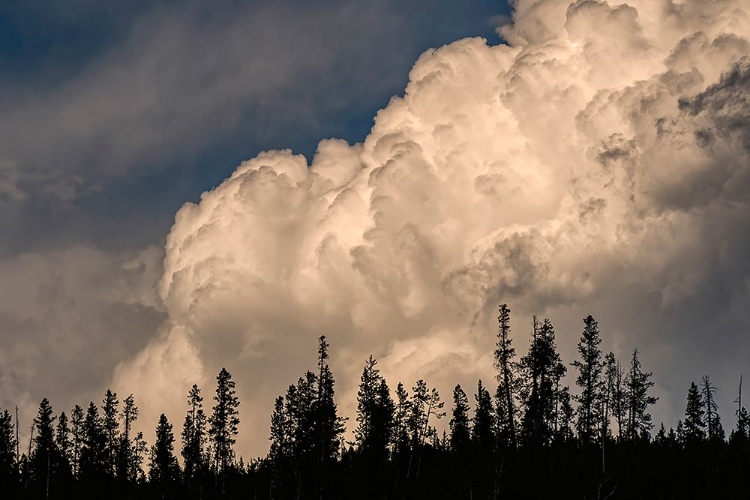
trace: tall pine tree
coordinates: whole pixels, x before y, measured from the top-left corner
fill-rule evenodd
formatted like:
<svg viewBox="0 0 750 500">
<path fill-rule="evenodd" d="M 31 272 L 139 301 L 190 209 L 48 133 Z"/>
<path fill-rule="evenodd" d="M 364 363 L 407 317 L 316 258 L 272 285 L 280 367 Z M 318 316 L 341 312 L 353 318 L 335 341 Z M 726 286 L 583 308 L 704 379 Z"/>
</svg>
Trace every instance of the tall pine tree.
<svg viewBox="0 0 750 500">
<path fill-rule="evenodd" d="M 599 431 L 601 419 L 602 401 L 604 394 L 604 387 L 603 374 L 604 364 L 601 351 L 599 346 L 601 342 L 597 321 L 590 315 L 584 319 L 584 329 L 577 347 L 581 360 L 576 360 L 573 364 L 579 371 L 576 383 L 580 388 L 580 393 L 576 398 L 579 404 L 577 412 L 578 418 L 576 424 L 579 438 L 583 444 L 592 444 Z"/>
<path fill-rule="evenodd" d="M 214 466 L 217 474 L 223 475 L 232 464 L 234 458 L 233 447 L 235 443 L 239 424 L 238 407 L 240 403 L 236 395 L 235 384 L 230 373 L 223 367 L 217 376 L 217 386 L 214 397 L 215 404 L 213 408 L 213 412 L 209 420 L 210 427 L 209 432 L 213 446 L 214 458 Z"/>
</svg>

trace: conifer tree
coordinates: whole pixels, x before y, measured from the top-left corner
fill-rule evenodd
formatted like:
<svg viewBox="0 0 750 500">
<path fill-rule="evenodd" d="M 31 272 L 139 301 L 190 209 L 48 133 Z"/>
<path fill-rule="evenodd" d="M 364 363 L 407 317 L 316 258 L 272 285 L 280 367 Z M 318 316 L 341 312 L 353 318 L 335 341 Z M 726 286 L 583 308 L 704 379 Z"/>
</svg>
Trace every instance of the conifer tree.
<svg viewBox="0 0 750 500">
<path fill-rule="evenodd" d="M 578 351 L 580 355 L 580 360 L 576 360 L 573 364 L 579 371 L 576 383 L 580 388 L 580 394 L 575 398 L 579 404 L 577 412 L 578 419 L 576 424 L 579 438 L 583 444 L 589 444 L 593 442 L 598 431 L 602 416 L 601 413 L 604 381 L 602 375 L 604 364 L 602 360 L 602 354 L 599 346 L 601 342 L 597 321 L 590 315 L 584 319 L 584 329 L 578 345 Z"/>
<path fill-rule="evenodd" d="M 293 433 L 291 427 L 291 421 L 286 408 L 283 396 L 278 396 L 275 401 L 271 419 L 271 424 L 269 440 L 271 441 L 269 457 L 275 467 L 279 468 L 291 458 Z"/>
<path fill-rule="evenodd" d="M 212 441 L 214 453 L 214 464 L 217 474 L 223 474 L 231 465 L 234 458 L 233 449 L 238 431 L 239 418 L 238 413 L 239 400 L 236 395 L 235 385 L 230 373 L 223 367 L 217 377 L 217 386 L 214 398 L 215 403 L 212 414 L 209 420 L 210 427 L 209 432 Z"/>
<path fill-rule="evenodd" d="M 650 379 L 652 373 L 647 373 L 642 371 L 640 362 L 638 358 L 638 349 L 634 349 L 631 360 L 631 367 L 626 379 L 627 393 L 627 424 L 626 431 L 627 439 L 631 441 L 635 441 L 639 439 L 648 439 L 650 432 L 653 427 L 651 416 L 647 410 L 649 406 L 655 404 L 658 398 L 648 395 L 648 390 L 655 384 Z"/>
<path fill-rule="evenodd" d="M 390 435 L 392 430 L 394 406 L 387 384 L 376 367 L 377 362 L 371 355 L 364 366 L 357 397 L 357 419 L 358 425 L 355 431 L 355 440 L 359 450 L 374 457 L 387 458 L 388 452 L 387 448 L 390 441 Z"/>
<path fill-rule="evenodd" d="M 134 397 L 131 393 L 123 402 L 123 408 L 121 414 L 123 429 L 120 439 L 117 456 L 117 477 L 124 481 L 135 481 L 130 472 L 132 468 L 131 464 L 133 457 L 133 445 L 131 437 L 132 425 L 138 419 L 139 411 L 134 401 Z"/>
<path fill-rule="evenodd" d="M 683 424 L 683 442 L 687 445 L 694 445 L 706 439 L 704 417 L 705 413 L 703 400 L 696 384 L 692 381 L 687 396 L 687 403 L 685 413 L 685 418 Z"/>
<path fill-rule="evenodd" d="M 501 304 L 499 308 L 498 324 L 499 323 L 496 346 L 494 353 L 494 364 L 498 371 L 497 379 L 498 383 L 496 398 L 498 436 L 501 443 L 515 447 L 517 434 L 515 425 L 516 413 L 516 399 L 515 388 L 517 384 L 517 364 L 515 360 L 515 350 L 512 345 L 510 322 L 510 310 L 506 304 Z"/>
<path fill-rule="evenodd" d="M 0 484 L 8 485 L 8 487 L 17 481 L 18 475 L 16 449 L 15 427 L 13 423 L 11 415 L 8 410 L 4 410 L 0 415 Z"/>
<path fill-rule="evenodd" d="M 718 406 L 715 400 L 715 396 L 717 389 L 710 381 L 709 375 L 704 375 L 701 385 L 701 395 L 705 412 L 705 419 L 706 437 L 710 442 L 723 441 L 725 437 L 718 412 Z"/>
<path fill-rule="evenodd" d="M 450 437 L 450 448 L 454 451 L 461 451 L 465 450 L 470 442 L 469 412 L 470 408 L 467 396 L 460 385 L 456 385 L 453 392 L 453 404 L 452 417 L 449 424 L 451 432 Z"/>
<path fill-rule="evenodd" d="M 163 487 L 175 482 L 179 477 L 180 472 L 178 463 L 174 453 L 174 436 L 172 426 L 165 415 L 161 413 L 155 432 L 156 436 L 154 444 L 151 448 L 149 478 L 151 483 Z"/>
<path fill-rule="evenodd" d="M 495 424 L 491 396 L 484 386 L 481 380 L 479 380 L 475 396 L 476 406 L 472 424 L 471 435 L 474 444 L 485 449 L 490 449 L 494 443 L 494 432 Z"/>
<path fill-rule="evenodd" d="M 71 465 L 72 445 L 70 434 L 70 430 L 66 413 L 63 411 L 58 418 L 58 422 L 56 430 L 55 444 L 62 461 L 61 465 L 66 469 L 70 470 Z"/>
<path fill-rule="evenodd" d="M 118 410 L 119 402 L 117 398 L 117 394 L 108 389 L 105 394 L 102 404 L 102 424 L 106 439 L 105 444 L 106 468 L 107 473 L 111 476 L 115 476 L 118 452 L 120 447 L 119 430 L 119 412 Z"/>
<path fill-rule="evenodd" d="M 611 385 L 609 393 L 609 411 L 614 420 L 617 425 L 617 436 L 620 441 L 624 439 L 627 420 L 627 399 L 626 376 L 619 360 L 614 359 L 614 367 L 610 363 L 606 364 L 606 370 L 605 377 Z"/>
<path fill-rule="evenodd" d="M 206 427 L 206 416 L 204 412 L 202 403 L 203 398 L 200 394 L 200 389 L 194 384 L 190 390 L 187 397 L 188 408 L 183 427 L 182 436 L 182 449 L 181 453 L 184 461 L 184 474 L 189 484 L 194 475 L 205 465 L 204 455 L 204 451 Z"/>
<path fill-rule="evenodd" d="M 82 445 L 80 461 L 80 476 L 87 481 L 94 483 L 101 481 L 102 477 L 107 471 L 107 455 L 106 446 L 107 438 L 97 406 L 92 401 L 88 407 L 82 429 Z"/>
<path fill-rule="evenodd" d="M 532 444 L 544 444 L 549 443 L 554 434 L 557 421 L 556 413 L 559 409 L 559 400 L 560 382 L 566 371 L 556 347 L 555 332 L 552 323 L 546 318 L 540 327 L 535 316 L 533 322 L 533 333 L 528 354 L 523 357 L 520 364 L 527 378 L 525 411 L 523 417 L 522 435 L 525 443 Z"/>
<path fill-rule="evenodd" d="M 394 420 L 393 447 L 394 453 L 404 453 L 409 447 L 410 443 L 408 417 L 411 412 L 411 403 L 408 393 L 401 382 L 399 382 L 396 389 L 396 396 Z"/>
<path fill-rule="evenodd" d="M 343 419 L 338 416 L 336 404 L 334 398 L 334 378 L 327 361 L 329 359 L 328 350 L 329 345 L 325 336 L 320 336 L 318 340 L 318 394 L 314 405 L 316 426 L 318 435 L 319 461 L 323 463 L 333 461 L 338 457 L 340 437 L 344 431 Z"/>
<path fill-rule="evenodd" d="M 79 405 L 75 405 L 71 413 L 71 467 L 74 478 L 79 476 L 80 466 L 81 450 L 83 445 L 84 434 L 83 436 L 84 416 L 83 410 Z"/>
</svg>

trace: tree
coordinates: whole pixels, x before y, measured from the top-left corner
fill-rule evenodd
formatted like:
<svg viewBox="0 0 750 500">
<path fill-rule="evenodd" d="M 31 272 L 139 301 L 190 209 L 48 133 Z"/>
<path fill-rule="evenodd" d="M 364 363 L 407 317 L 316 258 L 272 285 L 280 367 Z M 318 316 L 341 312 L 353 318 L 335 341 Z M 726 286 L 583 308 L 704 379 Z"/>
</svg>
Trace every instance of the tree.
<svg viewBox="0 0 750 500">
<path fill-rule="evenodd" d="M 18 472 L 17 463 L 16 448 L 17 444 L 15 436 L 15 430 L 11 415 L 6 409 L 0 415 L 0 483 L 9 486 L 16 482 L 18 478 L 17 474 Z"/>
<path fill-rule="evenodd" d="M 704 441 L 706 437 L 704 429 L 705 428 L 704 417 L 704 404 L 697 386 L 694 382 L 691 382 L 687 397 L 687 401 L 685 413 L 685 418 L 683 422 L 678 422 L 678 435 L 680 424 L 682 423 L 683 430 L 682 431 L 683 437 L 682 441 L 687 445 L 693 445 Z"/>
<path fill-rule="evenodd" d="M 396 389 L 396 398 L 394 420 L 394 430 L 392 446 L 395 453 L 403 453 L 409 448 L 410 442 L 409 434 L 408 417 L 411 412 L 411 403 L 408 393 L 401 382 L 399 382 Z"/>
<path fill-rule="evenodd" d="M 451 432 L 450 437 L 450 446 L 453 451 L 464 451 L 470 442 L 469 412 L 470 408 L 467 397 L 460 385 L 456 385 L 453 392 L 453 404 L 452 417 L 449 424 Z"/>
<path fill-rule="evenodd" d="M 200 389 L 195 383 L 190 390 L 187 397 L 188 408 L 183 427 L 182 436 L 182 449 L 181 453 L 184 460 L 184 474 L 189 484 L 195 473 L 205 465 L 204 453 L 206 424 L 206 416 L 204 412 L 202 403 L 203 398 L 200 394 Z"/>
<path fill-rule="evenodd" d="M 118 418 L 119 414 L 118 408 L 119 402 L 117 398 L 117 394 L 108 389 L 105 394 L 102 404 L 102 422 L 105 438 L 106 471 L 110 476 L 114 476 L 116 469 L 118 450 L 119 452 L 119 422 Z"/>
<path fill-rule="evenodd" d="M 655 404 L 658 398 L 648 395 L 648 391 L 655 383 L 649 380 L 653 373 L 647 373 L 642 371 L 640 362 L 638 358 L 638 349 L 634 349 L 631 360 L 631 367 L 626 379 L 627 393 L 627 424 L 626 431 L 627 439 L 631 441 L 635 441 L 639 439 L 646 439 L 650 436 L 650 432 L 653 427 L 651 416 L 647 410 L 649 406 Z"/>
<path fill-rule="evenodd" d="M 371 355 L 364 366 L 357 397 L 357 419 L 358 425 L 355 431 L 355 440 L 359 450 L 374 458 L 387 459 L 388 455 L 388 446 L 393 425 L 394 404 L 387 385 L 376 366 L 377 362 Z"/>
<path fill-rule="evenodd" d="M 214 465 L 218 474 L 223 474 L 231 464 L 234 457 L 232 448 L 236 441 L 239 421 L 238 412 L 239 401 L 236 395 L 235 384 L 227 370 L 223 367 L 217 377 L 217 386 L 214 398 L 215 403 L 212 414 L 209 420 L 210 427 L 209 434 L 212 440 L 214 451 Z"/>
<path fill-rule="evenodd" d="M 498 385 L 496 399 L 498 434 L 501 443 L 515 447 L 516 441 L 515 412 L 516 414 L 515 395 L 517 365 L 515 361 L 515 350 L 512 346 L 510 323 L 510 310 L 506 304 L 501 304 L 499 308 L 498 324 L 499 323 L 496 346 L 494 353 L 494 364 L 498 371 L 497 379 Z"/>
<path fill-rule="evenodd" d="M 555 332 L 552 323 L 546 318 L 541 326 L 534 316 L 533 321 L 533 332 L 528 354 L 523 357 L 520 364 L 525 375 L 526 380 L 525 389 L 525 409 L 522 422 L 522 436 L 525 443 L 541 445 L 549 443 L 555 433 L 559 403 L 560 382 L 566 371 L 556 347 Z"/>
<path fill-rule="evenodd" d="M 87 482 L 96 484 L 102 481 L 107 471 L 107 458 L 106 443 L 107 439 L 97 407 L 92 401 L 88 407 L 83 425 L 83 445 L 81 450 L 80 467 L 80 477 Z"/>
<path fill-rule="evenodd" d="M 62 466 L 69 470 L 71 466 L 72 444 L 67 415 L 62 411 L 58 419 L 58 424 L 56 430 L 55 445 L 60 455 L 62 462 Z"/>
<path fill-rule="evenodd" d="M 602 377 L 604 365 L 600 348 L 601 339 L 599 333 L 597 321 L 590 315 L 584 319 L 584 329 L 578 345 L 578 351 L 580 355 L 580 360 L 576 360 L 573 364 L 579 371 L 576 383 L 580 388 L 580 394 L 575 398 L 579 404 L 577 413 L 578 419 L 576 424 L 579 437 L 583 444 L 591 444 L 597 432 L 602 417 L 601 413 L 604 383 Z"/>
<path fill-rule="evenodd" d="M 84 435 L 83 436 L 84 416 L 83 409 L 78 405 L 75 406 L 71 413 L 71 466 L 74 477 L 78 477 L 80 469 L 80 461 Z"/>
<path fill-rule="evenodd" d="M 615 360 L 614 366 L 607 362 L 605 378 L 611 386 L 609 393 L 609 410 L 617 425 L 617 436 L 619 440 L 623 440 L 626 426 L 627 408 L 625 374 L 619 360 Z"/>
<path fill-rule="evenodd" d="M 320 336 L 318 340 L 318 390 L 317 399 L 314 404 L 316 425 L 319 438 L 319 458 L 321 463 L 334 461 L 338 456 L 340 438 L 344 431 L 344 420 L 337 415 L 337 408 L 334 398 L 334 378 L 327 361 L 329 357 L 328 352 L 328 344 L 325 336 Z"/>
<path fill-rule="evenodd" d="M 176 458 L 174 454 L 174 437 L 172 426 L 165 415 L 161 413 L 156 429 L 156 435 L 155 442 L 151 449 L 149 478 L 152 484 L 164 486 L 174 482 L 179 478 L 179 466 Z"/>
<path fill-rule="evenodd" d="M 134 481 L 138 478 L 133 477 L 131 473 L 132 468 L 131 463 L 133 459 L 133 444 L 130 436 L 133 423 L 138 419 L 139 411 L 135 404 L 133 395 L 131 393 L 124 401 L 123 409 L 121 414 L 123 426 L 123 431 L 120 440 L 117 457 L 117 477 L 125 481 Z"/>
<path fill-rule="evenodd" d="M 495 424 L 491 397 L 489 393 L 483 385 L 481 380 L 478 380 L 477 392 L 475 395 L 476 405 L 471 434 L 472 440 L 476 445 L 482 448 L 489 449 L 494 445 L 494 432 Z"/>
<path fill-rule="evenodd" d="M 52 413 L 52 408 L 47 398 L 43 398 L 39 406 L 38 413 L 34 420 L 34 423 L 36 432 L 34 438 L 34 450 L 31 456 L 33 478 L 38 487 L 45 491 L 49 492 L 49 484 L 52 473 L 53 459 L 52 455 L 55 448 L 55 438 L 53 426 L 55 419 Z"/>
<path fill-rule="evenodd" d="M 710 442 L 723 441 L 725 437 L 723 428 L 721 424 L 718 412 L 718 406 L 715 400 L 715 395 L 717 388 L 711 383 L 709 375 L 704 375 L 701 385 L 701 393 L 703 405 L 705 412 L 705 426 L 707 433 L 707 438 Z"/>
</svg>

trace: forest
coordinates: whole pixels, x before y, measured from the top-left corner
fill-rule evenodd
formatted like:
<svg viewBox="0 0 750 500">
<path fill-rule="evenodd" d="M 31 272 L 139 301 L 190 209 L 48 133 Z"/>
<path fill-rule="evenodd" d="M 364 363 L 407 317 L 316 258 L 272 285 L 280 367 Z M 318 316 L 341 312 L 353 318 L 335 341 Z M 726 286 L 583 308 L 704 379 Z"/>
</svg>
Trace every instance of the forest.
<svg viewBox="0 0 750 500">
<path fill-rule="evenodd" d="M 637 348 L 624 361 L 602 351 L 598 322 L 591 316 L 584 318 L 577 359 L 566 364 L 558 353 L 553 323 L 535 318 L 527 353 L 519 357 L 512 342 L 509 307 L 503 303 L 499 311 L 494 357 L 495 381 L 478 381 L 476 388 L 456 387 L 447 399 L 422 379 L 409 388 L 399 381 L 393 389 L 382 376 L 372 355 L 364 362 L 357 397 L 357 416 L 348 422 L 337 410 L 334 375 L 329 367 L 329 346 L 324 335 L 318 339 L 317 365 L 305 373 L 276 399 L 270 415 L 269 452 L 265 457 L 245 461 L 234 452 L 240 418 L 239 403 L 231 373 L 222 368 L 209 404 L 197 384 L 187 391 L 184 421 L 180 431 L 162 413 L 151 437 L 133 431 L 139 412 L 133 394 L 121 400 L 109 389 L 101 401 L 55 415 L 48 399 L 42 399 L 30 427 L 31 439 L 21 444 L 17 408 L 0 409 L 0 497 L 21 499 L 106 498 L 202 499 L 221 498 L 280 499 L 428 499 L 575 498 L 598 499 L 637 498 L 750 498 L 750 419 L 742 403 L 741 376 L 731 431 L 724 431 L 715 399 L 716 388 L 707 375 L 688 387 L 683 418 L 667 429 L 662 423 L 657 429 L 648 410 L 657 400 L 651 393 L 653 375 L 641 366 Z M 575 377 L 575 391 L 562 383 L 569 369 Z M 437 420 L 449 419 L 445 431 L 438 432 Z M 347 424 L 353 429 L 353 439 L 344 439 Z"/>
</svg>

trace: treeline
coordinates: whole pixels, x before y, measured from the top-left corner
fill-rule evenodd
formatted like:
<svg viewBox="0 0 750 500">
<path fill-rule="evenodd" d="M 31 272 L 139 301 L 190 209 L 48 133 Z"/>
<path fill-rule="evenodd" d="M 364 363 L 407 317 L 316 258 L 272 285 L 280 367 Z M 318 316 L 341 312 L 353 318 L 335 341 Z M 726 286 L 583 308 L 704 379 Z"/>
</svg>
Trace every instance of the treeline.
<svg viewBox="0 0 750 500">
<path fill-rule="evenodd" d="M 246 463 L 234 451 L 239 422 L 239 404 L 231 374 L 223 368 L 218 375 L 209 415 L 204 408 L 201 390 L 195 385 L 189 390 L 177 457 L 175 430 L 164 414 L 159 417 L 152 446 L 132 430 L 139 413 L 132 394 L 120 403 L 116 394 L 107 390 L 100 406 L 91 403 L 55 417 L 49 401 L 43 398 L 32 426 L 28 449 L 21 449 L 17 414 L 0 411 L 0 485 L 9 498 L 243 498 L 266 499 L 338 498 L 406 499 L 423 498 L 489 499 L 514 498 L 750 498 L 750 460 L 749 417 L 738 390 L 736 420 L 727 438 L 715 402 L 716 389 L 707 375 L 688 389 L 684 418 L 667 430 L 662 424 L 656 432 L 648 408 L 658 400 L 649 393 L 654 384 L 634 350 L 624 364 L 611 353 L 602 353 L 599 326 L 592 316 L 586 317 L 578 346 L 579 358 L 569 365 L 559 357 L 553 323 L 533 317 L 531 341 L 526 355 L 517 356 L 511 339 L 510 308 L 500 305 L 494 362 L 497 376 L 491 384 L 480 380 L 471 399 L 459 384 L 453 390 L 451 407 L 447 409 L 437 390 L 420 379 L 408 390 L 400 381 L 393 392 L 371 356 L 364 364 L 359 386 L 352 442 L 344 440 L 346 420 L 338 414 L 326 338 L 319 337 L 317 367 L 305 373 L 276 399 L 270 420 L 269 455 Z M 563 382 L 570 366 L 575 372 L 576 395 Z M 449 418 L 448 431 L 437 432 L 437 420 Z"/>
</svg>

